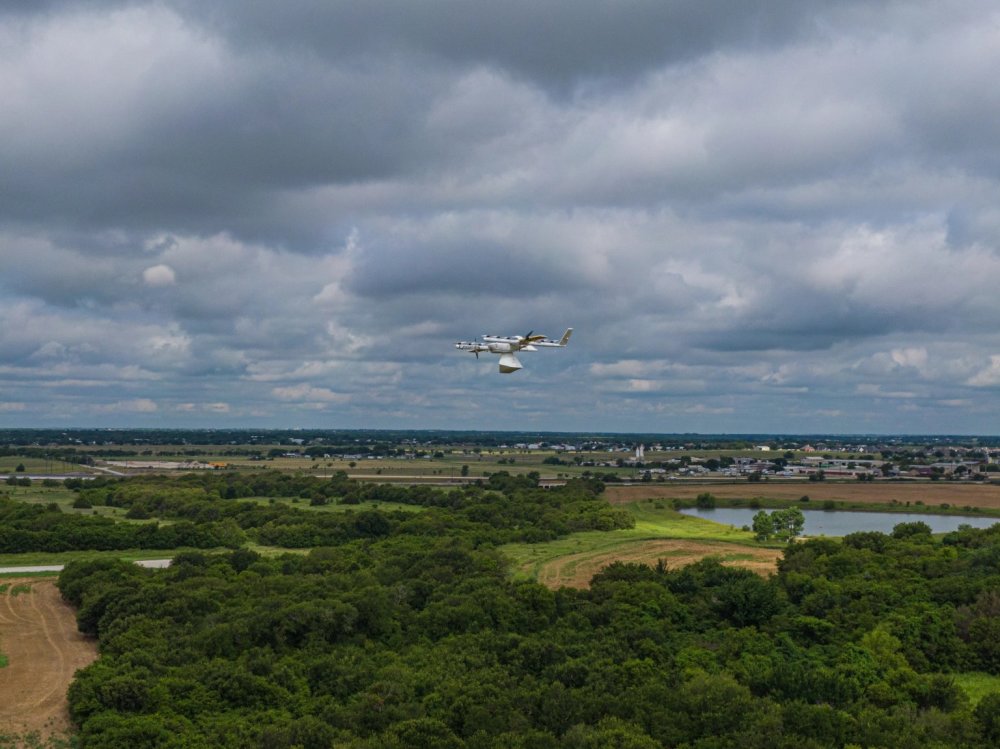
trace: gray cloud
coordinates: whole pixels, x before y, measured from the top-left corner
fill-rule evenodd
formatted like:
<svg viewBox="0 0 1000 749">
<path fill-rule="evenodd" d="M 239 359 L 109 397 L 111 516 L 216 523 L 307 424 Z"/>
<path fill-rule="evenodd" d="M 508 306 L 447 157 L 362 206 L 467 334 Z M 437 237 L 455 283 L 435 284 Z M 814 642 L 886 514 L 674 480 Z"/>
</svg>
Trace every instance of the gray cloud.
<svg viewBox="0 0 1000 749">
<path fill-rule="evenodd" d="M 997 277 L 1000 191 L 995 8 L 979 2 L 583 3 L 473 5 L 444 0 L 421 3 L 201 3 L 163 2 L 0 4 L 0 249 L 0 422 L 20 425 L 116 423 L 444 427 L 698 431 L 994 431 L 1000 393 Z M 492 356 L 477 361 L 450 348 L 454 339 L 535 329 L 555 336 L 571 324 L 577 331 L 568 350 L 525 355 L 525 371 L 500 378 Z"/>
<path fill-rule="evenodd" d="M 540 5 L 522 0 L 490 7 L 451 0 L 434 0 L 416 5 L 398 0 L 368 4 L 299 0 L 278 6 L 268 3 L 174 3 L 237 45 L 304 50 L 328 59 L 405 56 L 458 67 L 485 65 L 506 69 L 546 85 L 563 87 L 586 80 L 635 76 L 647 70 L 731 48 L 753 48 L 782 43 L 799 35 L 816 33 L 820 13 L 839 16 L 845 9 L 814 2 L 745 3 L 636 0 L 625 2 L 574 2 L 567 0 Z"/>
</svg>

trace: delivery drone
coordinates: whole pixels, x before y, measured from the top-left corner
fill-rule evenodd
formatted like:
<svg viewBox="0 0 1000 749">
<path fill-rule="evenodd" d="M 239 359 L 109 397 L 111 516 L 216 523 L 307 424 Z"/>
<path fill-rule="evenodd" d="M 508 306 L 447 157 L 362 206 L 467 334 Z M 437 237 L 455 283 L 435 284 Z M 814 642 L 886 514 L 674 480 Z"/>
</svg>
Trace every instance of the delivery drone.
<svg viewBox="0 0 1000 749">
<path fill-rule="evenodd" d="M 523 336 L 507 336 L 483 335 L 481 341 L 468 342 L 462 341 L 455 344 L 457 349 L 474 353 L 478 359 L 479 353 L 490 353 L 500 355 L 499 366 L 499 372 L 503 374 L 515 372 L 523 367 L 516 355 L 518 351 L 535 351 L 540 347 L 566 347 L 573 330 L 569 327 L 559 340 L 549 339 L 540 334 L 534 334 L 533 330 Z"/>
</svg>

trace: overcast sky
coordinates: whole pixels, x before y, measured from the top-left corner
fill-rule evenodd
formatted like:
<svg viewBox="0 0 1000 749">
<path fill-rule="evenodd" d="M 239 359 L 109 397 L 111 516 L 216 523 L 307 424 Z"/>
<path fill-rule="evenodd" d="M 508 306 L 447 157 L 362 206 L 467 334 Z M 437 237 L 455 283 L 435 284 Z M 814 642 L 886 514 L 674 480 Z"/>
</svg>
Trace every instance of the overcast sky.
<svg viewBox="0 0 1000 749">
<path fill-rule="evenodd" d="M 683 432 L 999 433 L 1000 418 L 1000 9 L 994 0 L 751 0 L 347 1 L 162 0 L 152 3 L 7 0 L 0 13 L 0 426 L 367 427 Z M 576 330 L 568 348 L 523 354 L 521 372 L 500 376 L 496 357 L 455 351 L 455 340 L 536 330 L 557 338 L 570 325 Z"/>
</svg>

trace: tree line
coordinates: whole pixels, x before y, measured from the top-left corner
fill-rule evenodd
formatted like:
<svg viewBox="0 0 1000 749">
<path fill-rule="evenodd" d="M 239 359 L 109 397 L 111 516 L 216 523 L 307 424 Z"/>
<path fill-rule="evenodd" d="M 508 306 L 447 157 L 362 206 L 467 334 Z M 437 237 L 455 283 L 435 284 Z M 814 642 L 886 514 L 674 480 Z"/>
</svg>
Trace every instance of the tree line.
<svg viewBox="0 0 1000 749">
<path fill-rule="evenodd" d="M 454 532 L 494 544 L 550 540 L 574 531 L 631 527 L 632 515 L 599 499 L 601 483 L 577 479 L 558 491 L 539 489 L 532 478 L 495 473 L 486 484 L 448 491 L 431 487 L 360 484 L 339 473 L 329 480 L 270 471 L 243 476 L 219 475 L 167 478 L 156 476 L 88 481 L 70 479 L 65 483 L 79 492 L 74 504 L 79 507 L 110 506 L 125 509 L 125 518 L 150 522 L 117 522 L 110 517 L 63 512 L 57 504 L 37 505 L 0 497 L 0 553 L 100 550 L 241 547 L 248 542 L 295 549 L 336 545 L 360 538 Z M 363 510 L 322 514 L 285 503 L 260 498 L 305 500 L 309 505 L 340 503 L 351 506 L 366 502 L 392 502 L 436 509 L 434 513 Z"/>
<path fill-rule="evenodd" d="M 789 545 L 774 577 L 767 578 L 708 559 L 683 568 L 616 563 L 596 575 L 588 589 L 550 589 L 514 577 L 498 546 L 510 538 L 544 538 L 620 522 L 595 485 L 577 481 L 563 489 L 543 490 L 510 478 L 501 486 L 449 490 L 392 487 L 376 490 L 427 508 L 407 516 L 367 510 L 364 533 L 336 538 L 325 525 L 334 514 L 256 503 L 260 523 L 248 523 L 242 509 L 229 516 L 247 533 L 287 526 L 328 541 L 305 554 L 265 557 L 243 548 L 224 553 L 184 552 L 168 570 L 146 570 L 113 560 L 73 563 L 59 577 L 63 596 L 77 608 L 80 629 L 98 638 L 102 658 L 79 673 L 68 695 L 83 747 L 343 747 L 347 749 L 400 749 L 404 747 L 583 749 L 601 747 L 711 749 L 734 747 L 817 749 L 829 747 L 986 747 L 1000 742 L 1000 693 L 972 705 L 953 677 L 962 671 L 1000 672 L 1000 526 L 933 537 L 923 523 L 900 524 L 891 534 L 855 533 L 840 541 L 820 539 Z M 198 486 L 213 497 L 158 498 L 143 482 L 110 484 L 113 499 L 212 522 L 203 513 L 251 504 L 221 497 L 228 486 L 200 480 L 167 484 L 171 491 Z"/>
</svg>

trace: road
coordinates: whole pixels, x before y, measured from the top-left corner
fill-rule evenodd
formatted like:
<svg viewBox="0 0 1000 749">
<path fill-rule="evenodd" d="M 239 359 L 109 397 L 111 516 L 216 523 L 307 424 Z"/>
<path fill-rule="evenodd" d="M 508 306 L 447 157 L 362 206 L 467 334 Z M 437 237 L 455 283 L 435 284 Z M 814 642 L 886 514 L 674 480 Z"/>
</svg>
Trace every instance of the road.
<svg viewBox="0 0 1000 749">
<path fill-rule="evenodd" d="M 24 574 L 50 572 L 61 572 L 65 565 L 36 565 L 32 566 L 16 566 L 0 567 L 0 574 Z M 172 560 L 168 559 L 155 559 L 153 560 L 140 560 L 135 562 L 137 565 L 148 568 L 165 568 L 169 566 Z"/>
</svg>

